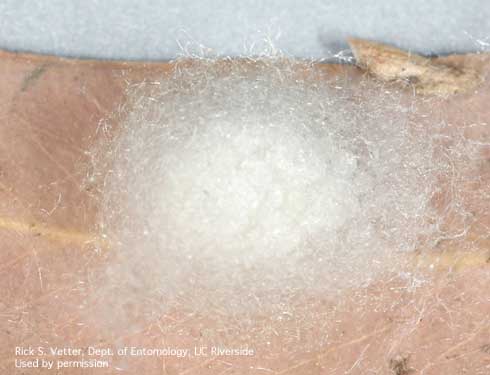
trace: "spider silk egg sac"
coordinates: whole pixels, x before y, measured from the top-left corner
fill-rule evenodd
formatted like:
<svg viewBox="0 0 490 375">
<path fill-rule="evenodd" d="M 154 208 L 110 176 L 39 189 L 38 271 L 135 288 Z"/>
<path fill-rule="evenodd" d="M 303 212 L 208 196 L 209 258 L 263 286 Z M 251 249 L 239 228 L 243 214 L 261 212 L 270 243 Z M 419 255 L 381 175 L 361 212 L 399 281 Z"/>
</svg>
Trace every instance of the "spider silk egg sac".
<svg viewBox="0 0 490 375">
<path fill-rule="evenodd" d="M 174 71 L 154 84 L 144 83 L 130 88 L 121 121 L 113 127 L 114 138 L 98 146 L 96 153 L 101 158 L 94 170 L 103 182 L 99 225 L 117 249 L 117 260 L 109 268 L 112 282 L 127 286 L 143 295 L 159 292 L 170 299 L 185 291 L 197 305 L 202 299 L 195 286 L 229 305 L 240 306 L 253 293 L 255 298 L 269 288 L 326 292 L 363 284 L 388 267 L 393 254 L 417 248 L 419 234 L 432 230 L 424 219 L 429 215 L 431 192 L 435 183 L 432 139 L 407 120 L 410 109 L 400 103 L 395 93 L 366 95 L 366 101 L 359 101 L 346 81 L 338 91 L 335 79 L 305 63 L 285 59 L 265 58 L 256 61 L 228 62 L 203 60 L 193 64 L 174 62 Z M 264 298 L 262 306 L 273 303 Z"/>
</svg>

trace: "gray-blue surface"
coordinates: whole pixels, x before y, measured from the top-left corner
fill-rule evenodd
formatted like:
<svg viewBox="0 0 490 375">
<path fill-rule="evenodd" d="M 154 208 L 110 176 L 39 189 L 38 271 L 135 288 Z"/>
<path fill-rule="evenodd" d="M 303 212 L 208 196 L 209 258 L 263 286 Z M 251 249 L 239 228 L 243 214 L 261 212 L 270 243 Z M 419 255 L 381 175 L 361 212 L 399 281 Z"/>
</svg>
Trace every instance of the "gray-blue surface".
<svg viewBox="0 0 490 375">
<path fill-rule="evenodd" d="M 271 45 L 292 56 L 311 58 L 327 58 L 346 48 L 345 37 L 354 36 L 390 43 L 400 47 L 424 54 L 443 54 L 453 52 L 490 51 L 490 0 L 253 0 L 136 0 L 40 0 L 36 1 L 0 0 L 0 48 L 80 57 L 131 59 L 171 59 L 183 51 L 200 53 L 200 49 L 209 47 L 217 55 L 242 55 L 259 54 Z"/>
</svg>

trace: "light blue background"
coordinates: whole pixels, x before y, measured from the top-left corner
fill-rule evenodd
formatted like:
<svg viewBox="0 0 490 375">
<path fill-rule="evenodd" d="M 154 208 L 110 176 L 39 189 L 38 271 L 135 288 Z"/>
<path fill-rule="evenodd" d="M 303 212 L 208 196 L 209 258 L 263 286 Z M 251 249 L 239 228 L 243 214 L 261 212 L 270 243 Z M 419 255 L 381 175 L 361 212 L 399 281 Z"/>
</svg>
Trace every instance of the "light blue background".
<svg viewBox="0 0 490 375">
<path fill-rule="evenodd" d="M 451 52 L 490 51 L 490 0 L 316 0 L 138 0 L 40 0 L 36 1 L 0 0 L 0 48 L 80 57 L 160 60 L 173 58 L 184 50 L 198 53 L 202 45 L 219 55 L 259 54 L 270 44 L 292 56 L 310 58 L 327 58 L 346 48 L 345 39 L 348 35 L 382 41 L 423 54 L 445 54 Z"/>
</svg>

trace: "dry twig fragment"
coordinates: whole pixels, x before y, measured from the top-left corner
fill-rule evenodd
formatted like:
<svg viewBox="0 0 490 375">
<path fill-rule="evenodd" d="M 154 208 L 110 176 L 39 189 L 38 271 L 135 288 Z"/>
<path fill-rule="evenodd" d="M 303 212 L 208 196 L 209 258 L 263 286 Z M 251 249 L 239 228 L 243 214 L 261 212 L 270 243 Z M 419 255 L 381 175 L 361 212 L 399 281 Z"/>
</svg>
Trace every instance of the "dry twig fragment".
<svg viewBox="0 0 490 375">
<path fill-rule="evenodd" d="M 430 95 L 447 96 L 474 90 L 484 79 L 474 70 L 467 68 L 462 68 L 439 63 L 430 58 L 425 57 L 382 44 L 360 39 L 350 38 L 348 41 L 352 49 L 358 65 L 383 81 L 404 81 L 412 85 L 417 93 Z"/>
</svg>

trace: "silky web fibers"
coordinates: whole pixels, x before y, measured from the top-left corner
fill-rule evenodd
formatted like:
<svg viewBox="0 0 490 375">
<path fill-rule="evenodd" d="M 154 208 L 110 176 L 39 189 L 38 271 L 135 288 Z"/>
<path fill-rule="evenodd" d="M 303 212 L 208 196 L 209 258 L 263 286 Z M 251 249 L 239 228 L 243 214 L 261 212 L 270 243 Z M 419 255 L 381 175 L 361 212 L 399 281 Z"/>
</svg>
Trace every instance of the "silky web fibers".
<svg viewBox="0 0 490 375">
<path fill-rule="evenodd" d="M 95 163 L 92 178 L 99 182 L 101 195 L 99 229 L 111 245 L 114 257 L 105 271 L 99 293 L 107 304 L 124 308 L 130 303 L 136 316 L 153 316 L 178 308 L 196 311 L 219 311 L 225 314 L 252 314 L 280 310 L 291 301 L 308 296 L 327 298 L 350 288 L 367 285 L 384 273 L 396 271 L 404 254 L 427 245 L 426 239 L 435 237 L 441 219 L 431 203 L 436 190 L 439 174 L 447 169 L 448 160 L 437 158 L 430 125 L 412 120 L 413 102 L 404 102 L 394 90 L 371 87 L 369 82 L 353 88 L 347 79 L 331 77 L 308 63 L 279 58 L 262 58 L 258 60 L 215 61 L 209 60 L 173 62 L 173 72 L 159 79 L 130 86 L 127 101 L 118 114 L 120 121 L 107 128 L 103 140 L 93 151 Z"/>
</svg>

